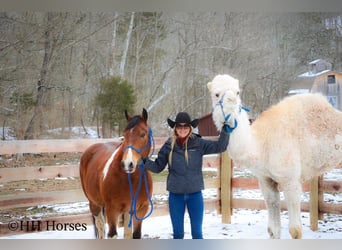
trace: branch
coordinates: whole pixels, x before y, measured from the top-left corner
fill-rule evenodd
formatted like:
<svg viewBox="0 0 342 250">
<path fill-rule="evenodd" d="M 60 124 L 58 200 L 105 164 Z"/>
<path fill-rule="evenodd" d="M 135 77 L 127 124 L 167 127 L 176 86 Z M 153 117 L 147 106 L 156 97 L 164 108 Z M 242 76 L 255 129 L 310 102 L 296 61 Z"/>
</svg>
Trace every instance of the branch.
<svg viewBox="0 0 342 250">
<path fill-rule="evenodd" d="M 61 48 L 61 50 L 67 49 L 68 48 L 78 43 L 83 41 L 88 38 L 92 36 L 109 25 L 114 22 L 117 18 L 118 17 L 114 17 L 113 19 L 106 23 L 98 29 L 82 37 L 81 38 L 70 43 Z"/>
<path fill-rule="evenodd" d="M 163 80 L 165 80 L 166 76 L 169 71 L 165 71 L 163 76 L 161 80 L 161 82 L 163 87 L 164 93 L 154 101 L 152 102 L 151 102 L 153 97 L 156 93 L 157 90 L 161 85 L 160 83 L 155 90 L 154 94 L 153 95 L 150 100 L 150 104 L 147 109 L 147 111 L 149 111 L 151 110 L 166 97 L 169 93 L 169 91 L 167 87 L 167 82 Z"/>
<path fill-rule="evenodd" d="M 159 97 L 154 101 L 151 103 L 147 109 L 148 113 L 149 112 L 159 103 L 170 93 L 167 92 L 165 93 Z"/>
</svg>

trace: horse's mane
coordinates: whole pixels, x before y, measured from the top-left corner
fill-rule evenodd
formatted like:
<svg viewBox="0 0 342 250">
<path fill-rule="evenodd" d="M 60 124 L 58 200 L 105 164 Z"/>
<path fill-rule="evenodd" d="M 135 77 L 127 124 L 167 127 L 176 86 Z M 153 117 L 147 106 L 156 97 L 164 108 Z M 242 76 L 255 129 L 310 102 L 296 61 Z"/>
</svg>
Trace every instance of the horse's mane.
<svg viewBox="0 0 342 250">
<path fill-rule="evenodd" d="M 128 123 L 125 129 L 125 131 L 130 129 L 134 127 L 141 121 L 142 121 L 142 120 L 141 116 L 137 115 L 133 117 L 132 117 Z"/>
</svg>

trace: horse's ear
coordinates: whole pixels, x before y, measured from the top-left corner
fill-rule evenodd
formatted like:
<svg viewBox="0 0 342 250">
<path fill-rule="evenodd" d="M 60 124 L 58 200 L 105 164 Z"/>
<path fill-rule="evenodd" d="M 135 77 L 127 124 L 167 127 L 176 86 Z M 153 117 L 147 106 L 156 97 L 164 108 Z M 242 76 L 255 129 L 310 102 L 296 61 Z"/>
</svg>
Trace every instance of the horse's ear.
<svg viewBox="0 0 342 250">
<path fill-rule="evenodd" d="M 130 115 L 128 113 L 126 109 L 125 112 L 124 110 L 125 116 L 127 121 L 131 119 Z"/>
<path fill-rule="evenodd" d="M 145 121 L 147 121 L 148 117 L 148 113 L 146 109 L 144 107 L 143 109 L 142 116 Z"/>
</svg>

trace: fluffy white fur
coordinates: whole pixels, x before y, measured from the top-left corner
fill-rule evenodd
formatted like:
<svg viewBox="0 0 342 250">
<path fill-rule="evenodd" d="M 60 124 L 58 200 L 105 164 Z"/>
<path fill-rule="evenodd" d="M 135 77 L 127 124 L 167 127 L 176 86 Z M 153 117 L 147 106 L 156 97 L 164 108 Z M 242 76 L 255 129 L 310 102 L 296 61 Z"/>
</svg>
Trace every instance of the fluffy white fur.
<svg viewBox="0 0 342 250">
<path fill-rule="evenodd" d="M 235 118 L 239 124 L 231 134 L 228 149 L 229 154 L 236 165 L 249 168 L 259 180 L 259 184 L 264 196 L 269 215 L 268 231 L 271 238 L 280 238 L 280 199 L 278 187 L 283 188 L 289 214 L 289 232 L 293 238 L 302 238 L 302 226 L 300 214 L 300 207 L 301 185 L 302 181 L 308 180 L 314 176 L 318 176 L 342 163 L 342 113 L 331 106 L 321 94 L 304 94 L 287 97 L 276 105 L 263 112 L 253 124 L 249 125 L 248 115 L 241 107 L 239 81 L 228 75 L 217 75 L 207 86 L 211 95 L 213 106 L 213 119 L 217 128 L 221 130 L 224 120 L 221 106 L 217 104 L 223 95 L 224 114 L 231 114 L 230 125 Z"/>
</svg>

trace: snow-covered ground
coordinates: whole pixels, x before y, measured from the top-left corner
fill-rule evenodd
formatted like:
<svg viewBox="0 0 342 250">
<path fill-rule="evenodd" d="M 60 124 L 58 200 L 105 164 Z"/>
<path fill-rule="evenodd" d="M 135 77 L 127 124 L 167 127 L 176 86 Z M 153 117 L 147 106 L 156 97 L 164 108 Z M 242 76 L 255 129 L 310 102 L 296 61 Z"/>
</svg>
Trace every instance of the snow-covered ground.
<svg viewBox="0 0 342 250">
<path fill-rule="evenodd" d="M 206 210 L 204 218 L 203 231 L 205 239 L 268 239 L 267 228 L 267 210 L 262 210 L 233 209 L 233 215 L 231 220 L 232 224 L 222 224 L 221 217 L 215 210 Z M 310 220 L 309 213 L 302 212 L 303 234 L 303 239 L 342 239 L 342 215 L 334 215 L 324 214 L 324 220 L 319 221 L 318 230 L 314 232 L 310 230 Z M 48 231 L 35 233 L 14 235 L 5 237 L 12 239 L 90 239 L 94 238 L 94 229 L 92 225 L 87 225 L 86 230 L 77 232 L 61 231 Z M 172 239 L 172 229 L 169 216 L 160 216 L 158 217 L 150 217 L 144 220 L 143 225 L 143 238 L 148 239 Z M 60 213 L 65 213 L 78 211 L 80 213 L 88 211 L 87 202 L 82 203 L 59 205 L 53 205 L 49 206 Z M 239 198 L 258 199 L 262 199 L 261 191 L 257 190 L 243 190 L 235 189 L 233 196 Z M 282 240 L 291 238 L 288 232 L 288 214 L 285 210 L 281 215 L 282 228 L 281 235 Z M 334 180 L 342 180 L 342 169 L 335 169 L 325 175 L 325 179 Z M 325 194 L 324 197 L 325 202 L 342 203 L 342 194 Z M 185 216 L 185 239 L 191 239 L 190 228 L 190 224 L 188 215 Z M 216 189 L 206 189 L 204 192 L 204 197 L 209 198 L 216 195 Z M 309 193 L 303 193 L 302 200 L 307 202 Z M 123 228 L 119 228 L 119 238 L 123 238 Z M 167 195 L 160 195 L 156 198 L 167 200 Z"/>
<path fill-rule="evenodd" d="M 79 127 L 71 127 L 70 129 L 68 128 L 56 128 L 47 130 L 45 135 L 42 136 L 38 139 L 51 139 L 62 138 L 66 136 L 71 139 L 86 138 L 99 138 L 99 136 L 96 127 L 85 127 L 87 128 Z M 6 140 L 17 140 L 18 138 L 16 137 L 14 129 L 9 127 L 5 127 L 0 129 L 0 138 Z"/>
<path fill-rule="evenodd" d="M 205 239 L 268 239 L 267 228 L 267 210 L 260 210 L 233 209 L 232 224 L 223 224 L 221 221 L 221 215 L 216 214 L 216 211 L 206 210 L 204 215 L 203 232 Z M 314 232 L 310 230 L 310 218 L 308 213 L 302 213 L 303 231 L 303 239 L 342 239 L 342 215 L 324 215 L 324 220 L 319 222 L 318 231 Z M 35 233 L 11 235 L 11 236 L 2 237 L 0 232 L 0 239 L 6 238 L 11 239 L 90 239 L 94 238 L 94 227 L 88 224 L 85 231 L 47 231 Z M 172 228 L 169 216 L 160 216 L 158 217 L 150 217 L 143 221 L 143 238 L 148 239 L 172 239 Z M 83 213 L 88 211 L 88 204 L 84 201 L 83 203 L 50 205 L 48 207 L 62 214 L 70 212 L 75 213 Z M 250 190 L 234 189 L 234 198 L 259 199 L 263 199 L 260 190 Z M 286 211 L 281 213 L 281 218 L 282 226 L 281 237 L 285 239 L 291 239 L 288 230 L 288 215 Z M 82 128 L 73 128 L 73 134 L 77 137 L 97 137 L 96 131 L 89 128 L 87 130 L 87 135 Z M 324 175 L 324 180 L 342 180 L 342 169 L 335 169 Z M 342 203 L 342 193 L 337 194 L 324 194 L 324 202 Z M 189 219 L 186 214 L 185 223 L 185 239 L 191 239 Z M 208 189 L 204 191 L 204 198 L 210 198 L 216 196 L 216 189 Z M 243 176 L 250 175 L 250 172 L 243 170 L 234 170 L 234 176 Z M 167 194 L 155 196 L 154 199 L 167 200 Z M 303 193 L 302 197 L 302 201 L 309 201 L 309 193 Z M 61 134 L 60 129 L 50 131 L 51 134 Z M 119 238 L 123 238 L 123 229 L 119 227 Z M 35 214 L 35 218 L 39 217 L 39 214 Z M 282 193 L 280 198 L 284 199 Z M 7 134 L 8 139 L 10 139 L 8 133 Z M 213 168 L 207 170 L 215 170 Z"/>
<path fill-rule="evenodd" d="M 206 211 L 204 216 L 203 231 L 205 239 L 268 239 L 267 228 L 267 211 L 237 209 L 233 209 L 232 224 L 221 224 L 221 216 L 214 211 Z M 303 239 L 342 239 L 342 220 L 341 216 L 329 216 L 325 215 L 325 221 L 319 223 L 319 230 L 315 232 L 310 230 L 309 213 L 302 213 L 303 231 Z M 172 239 L 172 230 L 169 216 L 149 217 L 143 223 L 143 238 L 148 239 Z M 88 225 L 86 231 L 73 232 L 53 231 L 16 235 L 9 236 L 4 238 L 19 239 L 90 239 L 94 238 L 94 229 L 92 225 Z M 286 212 L 282 212 L 282 238 L 287 240 L 291 238 L 287 230 L 287 225 L 288 221 Z M 185 238 L 191 240 L 189 219 L 186 215 L 185 222 Z M 119 228 L 119 238 L 123 238 L 123 228 Z"/>
</svg>

